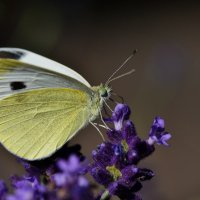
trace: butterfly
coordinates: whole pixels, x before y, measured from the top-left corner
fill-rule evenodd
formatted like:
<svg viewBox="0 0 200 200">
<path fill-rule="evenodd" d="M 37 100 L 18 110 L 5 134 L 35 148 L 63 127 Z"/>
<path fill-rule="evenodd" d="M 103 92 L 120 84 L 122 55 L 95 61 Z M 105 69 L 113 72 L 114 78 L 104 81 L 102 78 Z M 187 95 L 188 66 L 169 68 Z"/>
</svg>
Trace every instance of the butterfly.
<svg viewBox="0 0 200 200">
<path fill-rule="evenodd" d="M 107 83 L 92 87 L 82 76 L 70 68 L 44 57 L 29 51 L 23 49 L 13 48 L 0 48 L 0 143 L 9 151 L 19 157 L 30 161 L 43 159 L 50 156 L 64 145 L 68 141 L 78 133 L 78 131 L 90 123 L 94 125 L 93 121 L 100 115 L 103 104 L 108 100 L 111 94 L 111 89 L 108 85 L 115 73 L 110 78 Z"/>
</svg>

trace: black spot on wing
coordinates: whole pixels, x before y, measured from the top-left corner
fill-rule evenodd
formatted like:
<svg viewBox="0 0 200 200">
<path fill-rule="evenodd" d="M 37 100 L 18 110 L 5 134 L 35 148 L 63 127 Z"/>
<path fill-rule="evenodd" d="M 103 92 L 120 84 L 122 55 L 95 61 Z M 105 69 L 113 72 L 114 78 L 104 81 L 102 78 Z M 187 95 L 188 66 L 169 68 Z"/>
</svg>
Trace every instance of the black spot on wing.
<svg viewBox="0 0 200 200">
<path fill-rule="evenodd" d="M 10 84 L 11 90 L 17 90 L 26 88 L 26 86 L 24 82 L 11 82 Z"/>
<path fill-rule="evenodd" d="M 23 52 L 15 51 L 10 52 L 12 51 L 1 50 L 3 51 L 0 51 L 0 58 L 16 59 L 18 60 L 23 56 L 25 55 Z"/>
</svg>

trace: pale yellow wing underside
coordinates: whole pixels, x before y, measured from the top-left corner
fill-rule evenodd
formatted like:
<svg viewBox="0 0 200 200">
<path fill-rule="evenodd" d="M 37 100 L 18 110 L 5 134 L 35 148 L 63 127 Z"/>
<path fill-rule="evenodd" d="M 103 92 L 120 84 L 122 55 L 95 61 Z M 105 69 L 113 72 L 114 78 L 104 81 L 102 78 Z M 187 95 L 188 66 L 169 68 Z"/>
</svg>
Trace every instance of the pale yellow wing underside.
<svg viewBox="0 0 200 200">
<path fill-rule="evenodd" d="M 47 88 L 45 89 L 41 89 L 33 90 L 13 95 L 0 101 L 0 142 L 12 153 L 22 158 L 29 160 L 38 160 L 49 156 L 64 145 L 68 140 L 74 136 L 77 132 L 79 130 L 89 122 L 90 116 L 89 108 L 91 100 L 87 93 L 79 90 L 66 88 Z"/>
</svg>

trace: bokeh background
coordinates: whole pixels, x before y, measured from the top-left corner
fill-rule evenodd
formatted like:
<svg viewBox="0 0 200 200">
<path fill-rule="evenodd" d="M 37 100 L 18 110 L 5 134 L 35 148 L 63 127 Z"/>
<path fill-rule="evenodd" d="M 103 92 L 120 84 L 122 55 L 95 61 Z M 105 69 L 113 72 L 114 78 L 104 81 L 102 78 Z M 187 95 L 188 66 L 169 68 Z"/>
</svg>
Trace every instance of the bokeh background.
<svg viewBox="0 0 200 200">
<path fill-rule="evenodd" d="M 134 75 L 125 77 L 112 83 L 113 90 L 118 94 L 124 97 L 125 102 L 129 104 L 133 112 L 132 118 L 141 137 L 145 138 L 148 133 L 154 116 L 159 115 L 165 119 L 167 130 L 171 132 L 173 136 L 170 142 L 170 147 L 166 148 L 158 146 L 156 152 L 140 164 L 155 170 L 156 176 L 150 182 L 146 182 L 141 192 L 145 200 L 200 200 L 199 184 L 200 172 L 200 150 L 199 146 L 200 136 L 199 130 L 200 110 L 199 78 L 200 72 L 200 3 L 196 1 L 178 1 L 145 1 L 83 0 L 67 0 L 22 1 L 0 0 L 0 47 L 20 47 L 41 54 L 68 66 L 79 72 L 93 85 L 98 85 L 105 82 L 109 76 L 125 59 L 135 49 L 139 50 L 138 54 L 129 63 L 123 71 L 133 68 L 137 69 Z M 94 128 L 90 126 L 83 130 L 73 140 L 71 144 L 79 143 L 82 147 L 82 152 L 90 158 L 91 151 L 102 141 L 100 136 Z M 22 174 L 23 170 L 12 155 L 0 146 L 0 178 L 7 179 L 13 173 Z"/>
</svg>

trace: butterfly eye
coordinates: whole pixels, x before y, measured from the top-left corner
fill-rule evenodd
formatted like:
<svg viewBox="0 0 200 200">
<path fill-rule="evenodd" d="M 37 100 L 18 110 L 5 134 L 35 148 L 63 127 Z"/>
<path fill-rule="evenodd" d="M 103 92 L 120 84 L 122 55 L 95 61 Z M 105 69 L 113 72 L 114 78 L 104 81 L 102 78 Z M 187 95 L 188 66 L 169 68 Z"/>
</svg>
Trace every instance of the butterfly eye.
<svg viewBox="0 0 200 200">
<path fill-rule="evenodd" d="M 26 88 L 26 84 L 25 86 L 24 82 L 11 82 L 10 84 L 11 90 L 17 90 Z"/>
<path fill-rule="evenodd" d="M 100 96 L 103 97 L 108 97 L 108 93 L 106 89 L 107 88 L 101 88 L 100 92 Z"/>
</svg>

